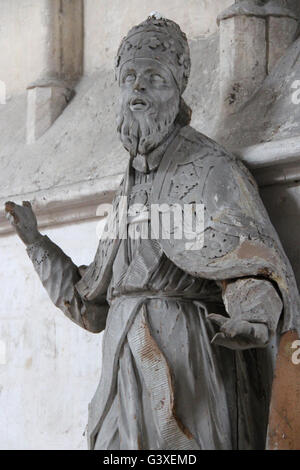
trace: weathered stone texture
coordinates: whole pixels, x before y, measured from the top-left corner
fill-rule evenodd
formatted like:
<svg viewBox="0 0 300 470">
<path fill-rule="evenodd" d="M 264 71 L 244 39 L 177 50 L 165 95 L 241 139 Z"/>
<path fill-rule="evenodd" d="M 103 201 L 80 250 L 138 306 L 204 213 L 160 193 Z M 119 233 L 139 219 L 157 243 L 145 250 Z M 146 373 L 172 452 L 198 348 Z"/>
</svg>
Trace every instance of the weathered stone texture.
<svg viewBox="0 0 300 470">
<path fill-rule="evenodd" d="M 28 90 L 27 99 L 27 144 L 32 144 L 51 127 L 52 123 L 56 120 L 66 106 L 70 98 L 70 90 L 66 88 L 57 86 L 50 86 L 46 87 L 35 87 Z"/>
<path fill-rule="evenodd" d="M 266 21 L 262 18 L 243 16 L 237 16 L 220 21 L 220 94 L 221 106 L 226 114 L 231 114 L 238 110 L 251 96 L 262 82 L 266 76 L 266 55 L 267 51 L 266 44 Z"/>
<path fill-rule="evenodd" d="M 269 17 L 267 23 L 268 33 L 268 57 L 267 59 L 268 71 L 269 74 L 277 62 L 283 55 L 286 50 L 292 43 L 295 38 L 296 33 L 298 25 L 297 21 L 291 18 L 287 18 Z"/>
<path fill-rule="evenodd" d="M 300 41 L 299 37 L 288 49 L 284 55 L 275 66 L 260 88 L 245 106 L 237 114 L 230 116 L 220 124 L 218 131 L 217 139 L 230 147 L 237 147 L 253 145 L 262 142 L 279 140 L 299 136 L 300 130 L 300 106 L 297 102 L 297 98 L 299 94 L 299 86 L 295 81 L 299 79 L 300 73 L 300 63 L 299 59 Z"/>
</svg>

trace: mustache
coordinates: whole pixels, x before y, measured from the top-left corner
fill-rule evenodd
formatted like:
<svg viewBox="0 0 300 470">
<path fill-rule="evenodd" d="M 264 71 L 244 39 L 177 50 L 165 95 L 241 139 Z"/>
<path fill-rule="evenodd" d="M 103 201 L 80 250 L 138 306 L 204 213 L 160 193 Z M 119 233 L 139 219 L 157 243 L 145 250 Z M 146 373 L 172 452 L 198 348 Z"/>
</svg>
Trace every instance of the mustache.
<svg viewBox="0 0 300 470">
<path fill-rule="evenodd" d="M 143 111 L 146 111 L 153 107 L 153 100 L 150 100 L 145 96 L 144 95 L 135 93 L 135 94 L 130 97 L 129 97 L 127 105 L 128 106 L 132 109 L 133 107 L 137 105 L 141 105 L 144 107 Z"/>
</svg>

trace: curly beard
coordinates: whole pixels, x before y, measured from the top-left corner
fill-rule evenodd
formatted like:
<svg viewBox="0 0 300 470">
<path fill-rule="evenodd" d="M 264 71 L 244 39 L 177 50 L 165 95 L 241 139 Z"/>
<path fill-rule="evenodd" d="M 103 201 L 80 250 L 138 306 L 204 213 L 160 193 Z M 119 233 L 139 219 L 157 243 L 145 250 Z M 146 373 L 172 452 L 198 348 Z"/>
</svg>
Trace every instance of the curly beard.
<svg viewBox="0 0 300 470">
<path fill-rule="evenodd" d="M 138 154 L 145 155 L 149 153 L 157 147 L 169 133 L 178 114 L 179 108 L 179 97 L 156 108 L 153 103 L 148 110 L 141 112 L 135 112 L 130 109 L 129 102 L 122 102 L 118 118 L 118 124 L 117 131 L 125 149 L 134 157 Z"/>
</svg>

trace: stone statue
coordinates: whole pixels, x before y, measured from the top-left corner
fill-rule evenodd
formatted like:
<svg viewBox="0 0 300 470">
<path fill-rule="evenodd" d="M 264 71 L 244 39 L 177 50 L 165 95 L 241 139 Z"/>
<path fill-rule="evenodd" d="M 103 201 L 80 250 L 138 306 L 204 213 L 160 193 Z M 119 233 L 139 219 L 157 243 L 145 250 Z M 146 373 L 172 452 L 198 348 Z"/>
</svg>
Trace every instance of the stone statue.
<svg viewBox="0 0 300 470">
<path fill-rule="evenodd" d="M 29 201 L 20 206 L 12 202 L 6 202 L 7 217 L 27 247 L 28 254 L 53 303 L 78 325 L 94 333 L 104 331 L 102 377 L 89 407 L 88 438 L 91 449 L 261 449 L 265 448 L 273 367 L 272 342 L 278 333 L 299 329 L 299 295 L 292 270 L 260 198 L 255 180 L 242 163 L 218 144 L 189 126 L 192 112 L 182 97 L 190 73 L 190 55 L 186 37 L 177 24 L 153 13 L 142 23 L 131 29 L 120 45 L 116 61 L 116 73 L 121 95 L 118 123 L 119 136 L 130 157 L 128 168 L 113 203 L 113 210 L 107 223 L 106 236 L 115 226 L 120 227 L 120 206 L 125 203 L 126 222 L 116 237 L 103 236 L 92 265 L 78 267 L 47 237 L 39 233 L 36 219 Z M 192 241 L 186 232 L 182 237 L 153 234 L 151 208 L 164 207 L 164 216 L 169 213 L 171 222 L 170 235 L 176 232 L 176 217 L 170 215 L 174 207 L 183 211 L 188 207 L 194 215 L 197 207 L 203 208 L 204 222 Z"/>
</svg>

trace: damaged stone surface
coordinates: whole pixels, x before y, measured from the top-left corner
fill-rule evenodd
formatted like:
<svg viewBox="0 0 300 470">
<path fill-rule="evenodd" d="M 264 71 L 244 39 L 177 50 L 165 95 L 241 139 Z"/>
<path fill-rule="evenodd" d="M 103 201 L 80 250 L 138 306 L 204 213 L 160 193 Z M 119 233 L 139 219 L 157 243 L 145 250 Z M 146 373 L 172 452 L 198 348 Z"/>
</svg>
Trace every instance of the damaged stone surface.
<svg viewBox="0 0 300 470">
<path fill-rule="evenodd" d="M 286 50 L 292 43 L 296 38 L 296 34 L 298 26 L 298 21 L 295 19 L 287 17 L 277 17 L 274 16 L 270 17 L 267 25 L 268 31 L 268 53 L 267 70 L 268 74 L 269 74 L 278 61 L 284 54 Z"/>
<path fill-rule="evenodd" d="M 243 16 L 237 16 L 221 21 L 220 26 L 220 106 L 221 110 L 224 114 L 224 121 L 228 114 L 235 113 L 242 105 L 248 101 L 255 91 L 263 82 L 267 73 L 267 55 L 266 32 L 267 26 L 264 19 L 260 18 Z"/>
<path fill-rule="evenodd" d="M 291 9 L 286 7 L 280 0 L 239 0 L 232 5 L 224 11 L 217 17 L 217 21 L 219 22 L 225 19 L 231 18 L 235 16 L 242 16 L 240 15 L 249 16 L 266 17 L 270 16 L 279 17 L 286 17 L 298 20 L 298 15 Z"/>
<path fill-rule="evenodd" d="M 295 39 L 299 21 L 294 13 L 272 2 L 241 1 L 235 4 L 218 17 L 218 21 L 220 28 L 220 111 L 222 115 L 221 119 L 225 121 L 227 115 L 237 113 L 240 108 L 249 101 L 262 84 L 275 65 Z"/>
<path fill-rule="evenodd" d="M 300 49 L 300 38 L 298 38 L 289 48 L 273 69 L 271 73 L 246 105 L 237 113 L 230 116 L 220 126 L 216 134 L 216 138 L 227 146 L 234 147 L 247 146 L 263 142 L 278 141 L 289 138 L 299 136 L 300 130 L 300 107 L 298 103 L 299 95 L 299 85 L 298 78 L 300 74 L 300 63 L 299 59 Z"/>
<path fill-rule="evenodd" d="M 270 408 L 270 413 L 271 419 L 269 425 L 267 448 L 269 450 L 291 450 L 300 448 L 300 423 L 299 419 L 300 413 L 300 388 L 298 379 L 299 375 L 299 365 L 293 362 L 293 357 L 299 344 L 299 336 L 295 331 L 291 331 L 282 336 L 274 378 L 273 391 L 273 396 Z"/>
</svg>

